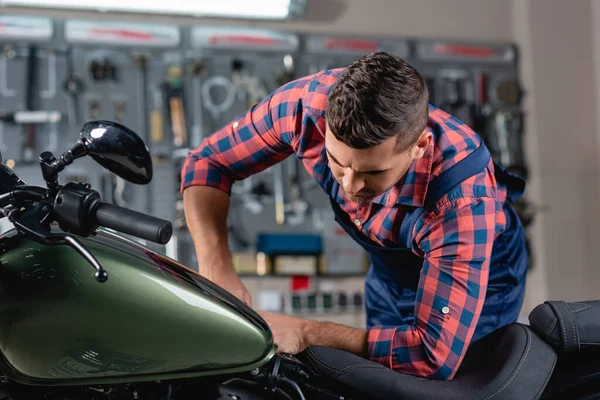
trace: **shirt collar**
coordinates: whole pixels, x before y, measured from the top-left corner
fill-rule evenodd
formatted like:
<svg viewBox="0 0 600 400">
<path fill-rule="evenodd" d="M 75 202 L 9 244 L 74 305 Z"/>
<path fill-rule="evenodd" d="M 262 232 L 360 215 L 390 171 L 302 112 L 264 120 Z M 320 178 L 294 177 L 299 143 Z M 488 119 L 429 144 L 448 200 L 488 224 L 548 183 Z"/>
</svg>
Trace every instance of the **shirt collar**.
<svg viewBox="0 0 600 400">
<path fill-rule="evenodd" d="M 431 173 L 434 155 L 434 142 L 432 141 L 421 159 L 413 161 L 408 171 L 400 182 L 373 199 L 372 202 L 378 204 L 386 206 L 399 205 L 418 207 L 423 207 L 428 187 L 431 177 Z"/>
</svg>

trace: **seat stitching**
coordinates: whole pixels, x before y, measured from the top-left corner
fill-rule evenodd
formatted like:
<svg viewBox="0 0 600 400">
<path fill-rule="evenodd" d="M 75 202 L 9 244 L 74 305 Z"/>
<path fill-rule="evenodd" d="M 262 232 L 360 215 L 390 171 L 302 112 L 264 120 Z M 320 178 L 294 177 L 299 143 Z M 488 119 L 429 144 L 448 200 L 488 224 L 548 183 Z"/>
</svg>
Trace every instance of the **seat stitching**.
<svg viewBox="0 0 600 400">
<path fill-rule="evenodd" d="M 563 337 L 564 347 L 564 351 L 567 351 L 568 349 L 568 342 L 565 325 L 563 319 L 559 317 L 557 317 L 559 321 L 563 331 L 564 336 Z"/>
<path fill-rule="evenodd" d="M 326 364 L 319 359 L 317 357 L 312 351 L 309 347 L 307 350 L 307 355 L 321 366 L 325 368 L 334 373 L 336 373 L 339 371 L 338 370 Z"/>
<path fill-rule="evenodd" d="M 548 330 L 546 334 L 547 337 L 550 337 L 551 331 L 553 330 L 557 323 L 558 319 L 555 319 Z"/>
<path fill-rule="evenodd" d="M 574 341 L 577 346 L 578 339 L 577 341 L 577 336 L 575 327 L 573 315 L 572 314 L 568 308 L 567 306 L 567 313 L 571 321 L 573 333 L 574 335 Z M 566 341 L 566 336 L 565 339 Z"/>
<path fill-rule="evenodd" d="M 387 369 L 387 368 L 381 365 L 361 364 L 357 364 L 359 365 L 355 365 L 347 367 L 334 376 L 333 379 L 343 378 L 342 377 L 342 376 L 352 371 L 353 370 L 361 368 L 382 369 Z"/>
<path fill-rule="evenodd" d="M 337 369 L 334 368 L 324 362 L 317 357 L 311 349 L 307 349 L 309 354 L 309 357 L 318 364 L 323 367 L 334 373 L 337 373 Z"/>
<path fill-rule="evenodd" d="M 588 304 L 580 308 L 573 311 L 571 312 L 574 314 L 590 308 L 592 307 Z"/>
<path fill-rule="evenodd" d="M 527 346 L 525 352 L 520 361 L 516 369 L 513 373 L 509 380 L 499 389 L 493 394 L 485 398 L 484 400 L 487 400 L 495 396 L 509 386 L 509 385 L 516 376 L 520 370 L 526 359 L 529 353 L 531 346 L 531 339 L 530 332 L 522 326 L 522 328 L 525 332 L 527 336 Z"/>
</svg>

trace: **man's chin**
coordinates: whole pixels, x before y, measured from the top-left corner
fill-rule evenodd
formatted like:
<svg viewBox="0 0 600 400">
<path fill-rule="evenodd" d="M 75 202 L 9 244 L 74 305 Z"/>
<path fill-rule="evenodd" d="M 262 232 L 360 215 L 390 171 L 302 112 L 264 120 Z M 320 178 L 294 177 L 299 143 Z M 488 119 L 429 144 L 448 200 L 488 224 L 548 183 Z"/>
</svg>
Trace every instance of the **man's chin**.
<svg viewBox="0 0 600 400">
<path fill-rule="evenodd" d="M 353 202 L 360 204 L 364 204 L 368 203 L 374 199 L 374 196 L 358 196 L 348 195 L 347 193 L 347 197 Z"/>
</svg>

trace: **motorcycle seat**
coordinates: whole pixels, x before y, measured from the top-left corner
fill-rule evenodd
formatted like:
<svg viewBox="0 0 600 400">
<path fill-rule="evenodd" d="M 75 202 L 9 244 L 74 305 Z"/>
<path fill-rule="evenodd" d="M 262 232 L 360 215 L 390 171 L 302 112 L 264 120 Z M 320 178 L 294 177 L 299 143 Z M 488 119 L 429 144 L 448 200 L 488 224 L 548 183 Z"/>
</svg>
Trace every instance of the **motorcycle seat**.
<svg viewBox="0 0 600 400">
<path fill-rule="evenodd" d="M 576 356 L 581 353 L 600 353 L 600 300 L 582 302 L 546 301 L 533 309 L 529 316 L 530 325 L 536 332 L 550 344 L 559 355 Z"/>
<path fill-rule="evenodd" d="M 452 380 L 435 380 L 396 372 L 379 364 L 350 353 L 326 347 L 314 346 L 308 348 L 298 357 L 319 375 L 351 389 L 358 399 L 426 399 L 463 400 L 536 399 L 540 397 L 551 376 L 558 356 L 552 347 L 526 325 L 513 322 L 485 336 L 470 346 L 457 373 Z"/>
</svg>

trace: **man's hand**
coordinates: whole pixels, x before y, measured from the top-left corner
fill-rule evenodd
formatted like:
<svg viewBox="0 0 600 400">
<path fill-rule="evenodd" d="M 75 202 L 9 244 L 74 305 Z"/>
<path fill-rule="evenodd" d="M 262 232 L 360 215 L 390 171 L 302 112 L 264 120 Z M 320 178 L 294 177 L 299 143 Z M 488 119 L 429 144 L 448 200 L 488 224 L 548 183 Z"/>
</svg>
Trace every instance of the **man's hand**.
<svg viewBox="0 0 600 400">
<path fill-rule="evenodd" d="M 316 345 L 335 348 L 356 354 L 363 357 L 368 357 L 367 331 L 360 329 L 345 326 L 329 322 L 321 322 L 302 319 L 273 313 L 265 311 L 257 311 L 267 323 L 273 333 L 274 341 L 278 346 L 278 351 L 283 353 L 296 354 L 301 352 L 307 347 Z"/>
<path fill-rule="evenodd" d="M 233 268 L 234 267 L 208 268 L 205 271 L 201 266 L 200 270 L 200 274 L 226 290 L 238 298 L 251 307 L 252 303 L 251 295 Z"/>
<path fill-rule="evenodd" d="M 265 311 L 258 311 L 260 314 L 270 327 L 274 337 L 274 341 L 278 348 L 278 352 L 293 354 L 301 353 L 307 346 L 306 343 L 304 330 L 311 321 L 301 319 L 273 313 Z"/>
</svg>

